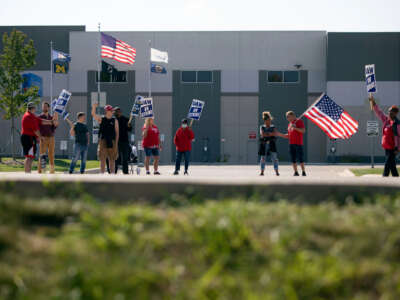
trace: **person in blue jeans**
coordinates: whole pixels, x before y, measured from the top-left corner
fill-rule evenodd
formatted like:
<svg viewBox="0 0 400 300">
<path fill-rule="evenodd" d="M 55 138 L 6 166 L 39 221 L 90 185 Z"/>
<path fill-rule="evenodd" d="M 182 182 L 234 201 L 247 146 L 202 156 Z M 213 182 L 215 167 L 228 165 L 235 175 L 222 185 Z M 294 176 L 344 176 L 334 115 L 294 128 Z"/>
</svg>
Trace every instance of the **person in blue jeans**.
<svg viewBox="0 0 400 300">
<path fill-rule="evenodd" d="M 279 176 L 279 163 L 276 143 L 277 137 L 277 131 L 275 127 L 272 123 L 273 118 L 269 111 L 264 111 L 262 114 L 262 119 L 263 117 L 264 124 L 260 126 L 260 141 L 258 154 L 260 158 L 260 176 L 264 176 L 265 168 L 266 164 L 266 160 L 268 156 L 271 158 L 276 176 Z"/>
<path fill-rule="evenodd" d="M 86 165 L 86 161 L 88 149 L 88 146 L 90 141 L 89 137 L 89 133 L 86 123 L 85 125 L 86 115 L 82 112 L 77 113 L 77 121 L 74 125 L 70 120 L 66 119 L 71 126 L 70 135 L 75 137 L 74 153 L 73 158 L 70 165 L 69 173 L 72 174 L 74 173 L 75 166 L 79 158 L 81 159 L 80 172 L 82 174 L 84 174 Z"/>
</svg>

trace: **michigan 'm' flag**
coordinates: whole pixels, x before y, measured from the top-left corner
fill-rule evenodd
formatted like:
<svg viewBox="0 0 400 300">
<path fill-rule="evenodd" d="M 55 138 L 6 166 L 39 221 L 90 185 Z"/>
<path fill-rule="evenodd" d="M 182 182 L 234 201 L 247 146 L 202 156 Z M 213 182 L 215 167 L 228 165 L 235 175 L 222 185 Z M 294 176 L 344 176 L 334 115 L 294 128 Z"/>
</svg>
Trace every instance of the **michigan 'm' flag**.
<svg viewBox="0 0 400 300">
<path fill-rule="evenodd" d="M 129 64 L 134 64 L 136 56 L 136 49 L 132 47 L 128 44 L 120 40 L 115 39 L 111 36 L 101 33 L 101 57 L 105 57 L 110 58 L 122 63 Z"/>
<path fill-rule="evenodd" d="M 304 114 L 305 118 L 306 117 L 318 126 L 332 139 L 346 139 L 350 138 L 353 134 L 357 132 L 358 128 L 358 122 L 355 120 L 345 111 L 330 98 L 326 94 L 322 94 L 320 98 L 309 108 L 307 110 Z"/>
</svg>

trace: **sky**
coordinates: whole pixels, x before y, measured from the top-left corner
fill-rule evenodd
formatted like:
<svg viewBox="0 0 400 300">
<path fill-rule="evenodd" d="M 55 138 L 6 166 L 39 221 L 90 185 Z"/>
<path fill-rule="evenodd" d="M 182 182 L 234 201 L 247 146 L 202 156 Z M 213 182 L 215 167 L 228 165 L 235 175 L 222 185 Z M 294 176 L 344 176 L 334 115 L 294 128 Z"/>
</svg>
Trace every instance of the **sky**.
<svg viewBox="0 0 400 300">
<path fill-rule="evenodd" d="M 161 0 L 99 0 L 95 1 L 89 0 L 50 1 L 46 0 L 1 0 L 0 19 L 0 25 L 85 25 L 88 32 L 96 30 L 100 21 L 102 31 L 204 31 L 269 30 L 317 30 L 354 32 L 367 31 L 400 31 L 400 0 L 304 0 L 300 1 L 290 0 Z"/>
</svg>

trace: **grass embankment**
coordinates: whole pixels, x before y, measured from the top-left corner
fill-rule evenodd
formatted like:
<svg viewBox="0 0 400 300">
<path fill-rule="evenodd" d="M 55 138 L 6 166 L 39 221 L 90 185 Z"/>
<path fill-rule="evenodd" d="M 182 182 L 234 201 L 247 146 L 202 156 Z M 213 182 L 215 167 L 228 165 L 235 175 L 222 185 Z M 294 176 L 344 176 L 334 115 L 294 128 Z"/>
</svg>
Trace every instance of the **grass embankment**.
<svg viewBox="0 0 400 300">
<path fill-rule="evenodd" d="M 349 170 L 353 173 L 353 174 L 357 176 L 370 175 L 382 175 L 383 171 L 383 168 L 362 168 L 354 169 L 355 168 Z"/>
<path fill-rule="evenodd" d="M 0 164 L 0 172 L 15 172 L 24 171 L 23 159 L 17 159 L 16 162 L 9 158 L 2 158 L 2 162 Z M 55 172 L 68 172 L 71 161 L 70 159 L 55 159 Z M 90 160 L 86 162 L 86 169 L 97 168 L 99 167 L 99 162 L 96 160 Z M 37 170 L 37 161 L 33 161 L 33 170 Z M 78 161 L 74 171 L 79 171 L 80 161 Z M 46 171 L 49 171 L 49 163 L 47 163 Z"/>
<path fill-rule="evenodd" d="M 266 203 L 255 197 L 251 199 L 228 199 L 216 201 L 172 195 L 161 204 L 152 206 L 141 203 L 134 203 L 123 205 L 111 202 L 99 204 L 88 197 L 65 199 L 20 199 L 0 193 L 0 299 L 14 300 L 63 299 L 186 299 L 269 299 L 273 300 L 318 299 L 400 299 L 400 198 L 376 197 L 373 203 L 337 205 L 333 202 L 317 205 L 291 204 L 286 201 Z"/>
</svg>

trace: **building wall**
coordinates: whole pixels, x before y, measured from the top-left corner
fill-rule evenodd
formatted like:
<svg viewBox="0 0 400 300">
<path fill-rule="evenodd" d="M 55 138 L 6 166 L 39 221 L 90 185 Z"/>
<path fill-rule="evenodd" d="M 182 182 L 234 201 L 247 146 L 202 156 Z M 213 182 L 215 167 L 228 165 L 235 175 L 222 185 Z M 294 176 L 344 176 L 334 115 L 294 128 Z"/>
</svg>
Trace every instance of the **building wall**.
<svg viewBox="0 0 400 300">
<path fill-rule="evenodd" d="M 221 97 L 221 158 L 226 157 L 226 161 L 229 163 L 242 163 L 240 164 L 256 163 L 258 158 L 257 140 L 249 140 L 249 132 L 258 132 L 258 95 L 254 94 L 244 95 L 226 95 Z"/>
</svg>

